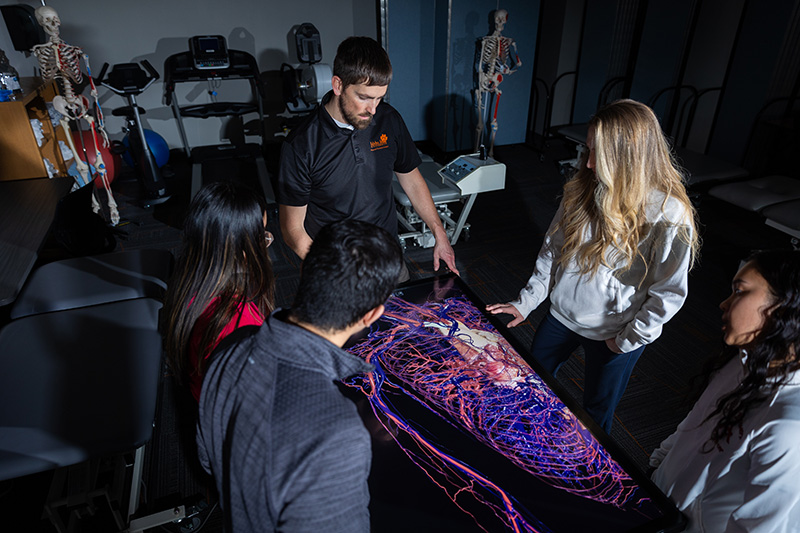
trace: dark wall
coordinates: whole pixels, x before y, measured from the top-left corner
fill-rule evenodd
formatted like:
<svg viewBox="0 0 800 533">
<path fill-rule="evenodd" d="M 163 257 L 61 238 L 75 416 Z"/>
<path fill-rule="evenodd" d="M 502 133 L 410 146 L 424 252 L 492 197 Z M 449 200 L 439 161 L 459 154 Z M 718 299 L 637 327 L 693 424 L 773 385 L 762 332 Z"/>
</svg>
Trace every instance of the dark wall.
<svg viewBox="0 0 800 533">
<path fill-rule="evenodd" d="M 699 106 L 686 142 L 687 147 L 699 152 L 706 152 L 711 136 L 711 130 L 725 80 L 744 7 L 745 0 L 707 0 L 698 6 L 696 27 L 688 44 L 690 52 L 687 59 L 683 76 L 684 83 L 705 92 L 699 96 Z"/>
<path fill-rule="evenodd" d="M 798 67 L 796 46 L 798 7 L 797 0 L 772 0 L 767 2 L 748 1 L 745 6 L 739 37 L 736 43 L 719 108 L 719 116 L 712 135 L 709 151 L 731 161 L 741 162 L 758 171 L 783 172 L 796 172 L 794 163 L 784 170 L 783 165 L 773 166 L 765 158 L 793 158 L 793 154 L 772 154 L 769 145 L 773 142 L 778 143 L 796 134 L 797 129 L 790 116 L 786 116 L 781 105 L 772 106 L 759 116 L 759 112 L 773 99 L 797 96 Z M 785 126 L 773 130 L 769 128 L 769 122 L 777 123 L 789 119 Z M 751 138 L 751 133 L 757 133 L 757 137 Z"/>
<path fill-rule="evenodd" d="M 418 0 L 388 0 L 387 5 L 388 50 L 393 63 L 394 75 L 390 90 L 390 103 L 401 112 L 414 140 L 432 140 L 444 151 L 472 150 L 477 122 L 474 98 L 476 59 L 479 39 L 491 32 L 490 16 L 497 4 L 483 0 L 465 0 L 457 2 Z M 500 83 L 502 94 L 498 115 L 497 145 L 525 142 L 539 14 L 539 0 L 508 0 L 500 7 L 508 11 L 510 17 L 501 35 L 514 39 L 523 66 Z"/>
<path fill-rule="evenodd" d="M 585 0 L 565 0 L 560 2 L 554 1 L 543 1 L 541 5 L 537 50 L 535 65 L 536 79 L 531 104 L 532 115 L 529 125 L 532 130 L 540 133 L 546 124 L 565 124 L 573 122 L 574 90 L 576 83 L 576 68 L 580 55 L 580 36 L 583 30 L 583 16 L 574 16 L 584 12 Z M 547 53 L 538 53 L 542 50 Z"/>
<path fill-rule="evenodd" d="M 583 31 L 581 35 L 580 60 L 577 66 L 574 110 L 572 114 L 574 122 L 586 122 L 596 109 L 599 94 L 606 82 L 617 74 L 609 71 L 615 51 L 614 43 L 617 0 L 589 0 L 585 6 L 585 14 L 580 14 L 584 20 Z M 563 84 L 555 87 L 555 92 L 565 89 Z M 572 16 L 579 15 L 575 12 Z"/>
<path fill-rule="evenodd" d="M 388 2 L 388 43 L 387 48 L 393 67 L 393 78 L 386 100 L 399 110 L 415 139 L 419 136 L 417 132 L 422 129 L 425 122 L 425 104 L 433 98 L 437 72 L 443 71 L 443 65 L 439 65 L 436 56 L 432 51 L 436 48 L 434 41 L 436 37 L 435 28 L 436 18 L 434 2 L 408 1 L 400 9 L 395 2 Z"/>
<path fill-rule="evenodd" d="M 689 27 L 691 23 L 693 0 L 673 0 L 669 2 L 648 2 L 648 8 L 644 11 L 641 32 L 641 38 L 636 53 L 630 92 L 630 97 L 640 101 L 647 102 L 663 89 L 674 85 L 681 77 L 682 58 L 686 51 L 687 32 L 675 30 Z M 664 110 L 666 99 L 662 99 L 657 103 L 658 111 Z"/>
</svg>

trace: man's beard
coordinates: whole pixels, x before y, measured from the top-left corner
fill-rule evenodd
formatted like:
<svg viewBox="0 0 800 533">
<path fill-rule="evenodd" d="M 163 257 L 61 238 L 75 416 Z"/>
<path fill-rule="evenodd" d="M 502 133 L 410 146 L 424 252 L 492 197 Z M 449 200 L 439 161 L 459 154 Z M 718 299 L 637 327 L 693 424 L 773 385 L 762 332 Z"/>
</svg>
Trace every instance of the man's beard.
<svg viewBox="0 0 800 533">
<path fill-rule="evenodd" d="M 339 109 L 342 115 L 348 123 L 358 130 L 364 130 L 369 126 L 372 120 L 372 115 L 367 118 L 363 118 L 354 113 L 351 113 L 349 109 L 345 106 L 343 98 L 339 98 L 338 101 Z"/>
</svg>

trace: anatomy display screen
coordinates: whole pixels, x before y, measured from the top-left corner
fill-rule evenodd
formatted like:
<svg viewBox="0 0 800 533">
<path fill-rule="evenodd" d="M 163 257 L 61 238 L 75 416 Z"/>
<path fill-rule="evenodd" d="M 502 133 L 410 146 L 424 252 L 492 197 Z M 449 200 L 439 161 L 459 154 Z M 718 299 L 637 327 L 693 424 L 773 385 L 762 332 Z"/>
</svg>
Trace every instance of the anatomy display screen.
<svg viewBox="0 0 800 533">
<path fill-rule="evenodd" d="M 681 521 L 681 516 L 660 491 L 633 468 L 622 466 L 630 463 L 610 439 L 568 398 L 558 397 L 559 386 L 550 377 L 537 374 L 501 332 L 506 328 L 482 312 L 483 307 L 456 276 L 431 278 L 399 288 L 387 302 L 384 316 L 359 338 L 350 341 L 347 350 L 375 365 L 375 372 L 353 378 L 346 384 L 364 392 L 378 420 L 404 453 L 476 526 L 476 530 L 542 532 L 577 531 L 669 531 Z"/>
</svg>

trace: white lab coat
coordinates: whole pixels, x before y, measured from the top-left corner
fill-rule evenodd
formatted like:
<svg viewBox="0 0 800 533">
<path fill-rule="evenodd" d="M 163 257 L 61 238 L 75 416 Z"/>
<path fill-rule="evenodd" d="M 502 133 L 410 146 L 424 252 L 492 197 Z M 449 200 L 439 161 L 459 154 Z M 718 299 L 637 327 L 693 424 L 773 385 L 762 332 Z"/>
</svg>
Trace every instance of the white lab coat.
<svg viewBox="0 0 800 533">
<path fill-rule="evenodd" d="M 739 358 L 734 358 L 712 380 L 692 410 L 673 433 L 651 454 L 650 465 L 658 468 L 653 475 L 653 480 L 689 518 L 688 532 L 724 532 L 783 533 L 800 531 L 800 372 L 794 372 L 789 383 L 781 388 L 774 397 L 749 412 L 744 420 L 742 438 L 736 430 L 728 443 L 722 443 L 723 450 L 714 449 L 708 453 L 702 452 L 717 419 L 702 422 L 714 410 L 717 400 L 723 395 L 733 390 L 743 377 L 743 366 Z"/>
</svg>

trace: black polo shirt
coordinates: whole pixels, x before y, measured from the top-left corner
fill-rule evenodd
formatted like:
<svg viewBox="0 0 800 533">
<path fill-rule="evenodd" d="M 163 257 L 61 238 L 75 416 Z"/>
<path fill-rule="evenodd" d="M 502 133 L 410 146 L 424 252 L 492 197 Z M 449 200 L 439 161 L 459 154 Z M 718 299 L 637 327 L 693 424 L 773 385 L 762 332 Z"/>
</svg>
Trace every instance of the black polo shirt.
<svg viewBox="0 0 800 533">
<path fill-rule="evenodd" d="M 283 144 L 278 177 L 278 202 L 290 206 L 307 206 L 305 230 L 312 239 L 322 227 L 329 223 L 345 219 L 355 219 L 373 223 L 396 235 L 397 224 L 391 183 L 395 172 L 408 173 L 418 167 L 421 162 L 418 152 L 400 114 L 384 101 L 378 105 L 371 124 L 365 130 L 351 130 L 339 127 L 324 107 L 333 95 L 329 92 L 317 110 L 300 126 L 294 129 Z"/>
</svg>

